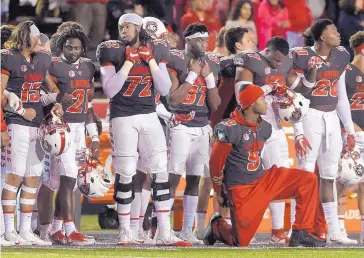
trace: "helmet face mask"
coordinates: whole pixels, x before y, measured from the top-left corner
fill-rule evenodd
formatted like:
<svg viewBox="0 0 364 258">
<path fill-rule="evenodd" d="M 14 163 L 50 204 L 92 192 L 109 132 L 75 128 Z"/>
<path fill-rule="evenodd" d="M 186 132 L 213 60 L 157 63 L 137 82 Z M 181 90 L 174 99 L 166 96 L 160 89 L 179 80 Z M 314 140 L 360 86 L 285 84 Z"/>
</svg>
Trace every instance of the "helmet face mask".
<svg viewBox="0 0 364 258">
<path fill-rule="evenodd" d="M 360 150 L 356 149 L 354 149 L 354 150 L 350 152 L 342 153 L 339 163 L 339 169 L 337 179 L 337 181 L 345 185 L 355 185 L 359 183 L 360 182 L 364 182 L 364 163 L 360 155 Z"/>
<path fill-rule="evenodd" d="M 90 149 L 86 148 L 80 151 L 77 155 L 79 170 L 77 178 L 77 181 L 80 192 L 87 198 L 100 198 L 106 195 L 108 191 L 112 184 L 112 178 L 111 174 L 107 172 L 98 160 L 92 158 L 92 153 Z"/>
<path fill-rule="evenodd" d="M 63 117 L 59 117 L 51 113 L 44 117 L 41 123 L 39 130 L 39 135 L 41 146 L 44 152 L 48 153 L 51 155 L 55 155 L 57 156 L 67 151 L 70 145 L 71 141 L 70 127 Z"/>
<path fill-rule="evenodd" d="M 285 122 L 292 123 L 296 123 L 302 121 L 308 111 L 310 102 L 309 100 L 305 98 L 299 93 L 294 92 L 290 89 L 284 86 L 280 86 L 275 95 L 274 96 L 273 106 L 278 112 L 280 119 Z"/>
</svg>

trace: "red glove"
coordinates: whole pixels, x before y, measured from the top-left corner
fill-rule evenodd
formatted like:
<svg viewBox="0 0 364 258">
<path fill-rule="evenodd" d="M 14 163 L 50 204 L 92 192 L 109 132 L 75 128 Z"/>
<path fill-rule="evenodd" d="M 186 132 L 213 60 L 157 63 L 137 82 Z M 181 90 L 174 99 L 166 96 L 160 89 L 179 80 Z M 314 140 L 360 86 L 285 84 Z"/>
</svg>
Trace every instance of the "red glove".
<svg viewBox="0 0 364 258">
<path fill-rule="evenodd" d="M 133 63 L 134 64 L 138 62 L 140 62 L 140 58 L 138 52 L 133 48 L 129 46 L 128 47 L 127 45 L 125 54 L 126 60 L 127 61 L 129 61 Z"/>
<path fill-rule="evenodd" d="M 307 155 L 308 151 L 308 150 L 312 150 L 312 148 L 309 142 L 304 135 L 297 135 L 295 141 L 295 145 L 296 155 L 301 158 L 305 157 Z"/>
<path fill-rule="evenodd" d="M 147 63 L 149 63 L 150 60 L 154 59 L 153 55 L 152 50 L 149 44 L 146 45 L 148 46 L 143 46 L 139 47 L 139 50 L 138 48 L 140 58 Z"/>
<path fill-rule="evenodd" d="M 191 111 L 190 113 L 186 114 L 174 114 L 174 118 L 177 122 L 182 123 L 187 123 L 193 120 L 195 116 L 195 111 Z"/>
<path fill-rule="evenodd" d="M 355 136 L 351 134 L 348 134 L 346 137 L 346 139 L 344 143 L 343 151 L 344 153 L 353 151 L 355 146 Z"/>
</svg>

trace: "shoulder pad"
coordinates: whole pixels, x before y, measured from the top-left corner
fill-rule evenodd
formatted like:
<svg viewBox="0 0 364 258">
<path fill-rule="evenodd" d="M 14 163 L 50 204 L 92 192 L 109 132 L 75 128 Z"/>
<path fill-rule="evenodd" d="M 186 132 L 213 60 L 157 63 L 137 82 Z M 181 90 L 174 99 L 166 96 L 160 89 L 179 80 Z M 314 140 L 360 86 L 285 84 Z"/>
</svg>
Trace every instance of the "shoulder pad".
<svg viewBox="0 0 364 258">
<path fill-rule="evenodd" d="M 351 64 L 347 64 L 347 67 L 346 65 L 345 70 L 352 70 Z"/>
<path fill-rule="evenodd" d="M 233 140 L 234 136 L 232 135 L 232 131 L 234 131 L 234 126 L 238 125 L 237 124 L 235 120 L 228 118 L 230 119 L 226 119 L 217 124 L 214 129 L 214 135 L 216 139 L 222 142 L 233 143 L 234 139 Z"/>
<path fill-rule="evenodd" d="M 52 62 L 62 62 L 62 58 L 60 57 L 52 57 Z"/>
<path fill-rule="evenodd" d="M 43 53 L 48 55 L 51 56 L 51 53 L 47 50 L 42 48 L 38 50 L 38 53 Z"/>
<path fill-rule="evenodd" d="M 217 64 L 221 63 L 220 62 L 219 58 L 218 57 L 215 53 L 209 52 L 207 53 L 206 54 L 209 59 Z"/>
<path fill-rule="evenodd" d="M 111 41 L 106 41 L 99 44 L 96 51 L 96 55 L 97 59 L 100 63 L 101 64 L 108 62 L 113 63 L 117 60 L 119 60 L 121 54 L 123 54 L 119 52 L 123 52 L 125 48 L 126 47 L 120 43 L 122 42 L 115 40 L 109 40 Z"/>
<path fill-rule="evenodd" d="M 163 45 L 163 46 L 167 47 L 169 46 L 167 41 L 162 39 L 155 39 L 151 40 L 151 43 L 155 45 L 155 46 L 159 45 Z"/>
<path fill-rule="evenodd" d="M 181 57 L 179 58 L 184 59 L 184 55 L 185 56 L 183 51 L 182 50 L 172 49 L 171 51 L 170 49 L 170 54 L 174 56 Z"/>
</svg>

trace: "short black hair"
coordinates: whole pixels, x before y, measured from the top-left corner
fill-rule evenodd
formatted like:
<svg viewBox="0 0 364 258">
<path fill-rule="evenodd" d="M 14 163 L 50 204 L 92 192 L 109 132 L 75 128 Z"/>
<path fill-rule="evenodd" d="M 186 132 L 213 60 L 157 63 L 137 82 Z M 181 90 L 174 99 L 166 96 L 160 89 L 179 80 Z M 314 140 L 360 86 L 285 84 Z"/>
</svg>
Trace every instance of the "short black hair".
<svg viewBox="0 0 364 258">
<path fill-rule="evenodd" d="M 315 41 L 319 41 L 321 36 L 323 32 L 326 28 L 326 27 L 335 23 L 329 19 L 319 19 L 315 21 L 311 27 L 311 34 L 314 40 Z"/>
<path fill-rule="evenodd" d="M 207 32 L 208 34 L 208 30 L 206 26 L 206 25 L 199 23 L 193 23 L 189 25 L 188 25 L 183 34 L 185 38 L 189 36 L 199 32 L 203 33 Z"/>
<path fill-rule="evenodd" d="M 350 46 L 353 50 L 354 49 L 360 46 L 360 45 L 364 44 L 364 31 L 361 31 L 357 32 L 357 33 L 350 37 Z"/>
<path fill-rule="evenodd" d="M 231 54 L 236 54 L 236 52 L 235 43 L 238 42 L 244 37 L 245 33 L 248 33 L 248 28 L 236 27 L 235 28 L 231 28 L 226 32 L 225 37 L 225 43 L 226 47 Z"/>
<path fill-rule="evenodd" d="M 309 27 L 303 34 L 304 42 L 305 46 L 310 47 L 314 45 L 314 40 L 311 34 L 311 30 Z"/>
<path fill-rule="evenodd" d="M 289 51 L 289 44 L 287 40 L 282 37 L 273 37 L 267 42 L 266 47 L 272 49 L 273 51 L 277 51 L 281 52 L 284 56 L 288 55 Z"/>
<path fill-rule="evenodd" d="M 6 42 L 10 37 L 15 28 L 15 26 L 11 25 L 3 25 L 0 27 L 1 35 L 1 49 L 4 48 L 4 45 Z"/>
<path fill-rule="evenodd" d="M 73 28 L 74 27 L 70 27 L 63 30 L 59 33 L 56 34 L 58 34 L 58 38 L 56 44 L 58 54 L 59 52 L 60 54 L 63 50 L 63 48 L 66 43 L 68 39 L 73 39 L 75 38 L 80 40 L 81 42 L 84 53 L 85 54 L 87 50 L 88 46 L 89 40 L 85 33 L 81 30 Z"/>
</svg>

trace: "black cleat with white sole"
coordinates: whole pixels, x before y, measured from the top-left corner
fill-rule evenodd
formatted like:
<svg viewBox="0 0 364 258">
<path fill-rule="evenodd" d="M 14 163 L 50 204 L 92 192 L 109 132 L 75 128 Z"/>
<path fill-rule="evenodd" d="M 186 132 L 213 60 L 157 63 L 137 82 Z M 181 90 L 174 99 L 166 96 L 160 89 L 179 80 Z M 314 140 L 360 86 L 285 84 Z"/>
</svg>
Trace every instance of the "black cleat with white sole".
<svg viewBox="0 0 364 258">
<path fill-rule="evenodd" d="M 300 246 L 305 247 L 323 247 L 326 245 L 326 241 L 325 241 L 314 236 L 307 231 L 305 230 L 293 230 L 292 233 L 289 243 L 289 246 L 292 247 L 296 247 Z"/>
<path fill-rule="evenodd" d="M 214 221 L 222 217 L 219 213 L 215 212 L 211 217 L 209 222 L 206 228 L 204 233 L 204 237 L 203 241 L 205 245 L 213 245 L 215 244 L 217 240 L 214 235 L 212 225 Z"/>
</svg>

